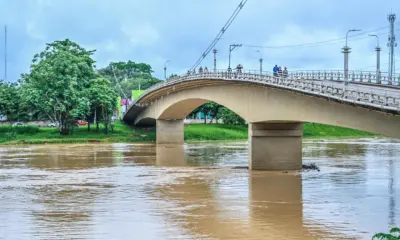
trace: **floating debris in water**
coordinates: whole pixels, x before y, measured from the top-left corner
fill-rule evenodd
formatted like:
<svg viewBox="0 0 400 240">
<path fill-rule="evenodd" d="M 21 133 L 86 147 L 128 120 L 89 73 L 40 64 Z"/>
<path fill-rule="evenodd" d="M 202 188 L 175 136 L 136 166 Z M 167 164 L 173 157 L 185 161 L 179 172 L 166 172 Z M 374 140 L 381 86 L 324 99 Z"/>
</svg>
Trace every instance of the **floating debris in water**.
<svg viewBox="0 0 400 240">
<path fill-rule="evenodd" d="M 312 164 L 303 164 L 302 166 L 302 170 L 315 170 L 319 172 L 320 170 L 318 166 L 317 167 L 315 163 L 310 163 Z"/>
</svg>

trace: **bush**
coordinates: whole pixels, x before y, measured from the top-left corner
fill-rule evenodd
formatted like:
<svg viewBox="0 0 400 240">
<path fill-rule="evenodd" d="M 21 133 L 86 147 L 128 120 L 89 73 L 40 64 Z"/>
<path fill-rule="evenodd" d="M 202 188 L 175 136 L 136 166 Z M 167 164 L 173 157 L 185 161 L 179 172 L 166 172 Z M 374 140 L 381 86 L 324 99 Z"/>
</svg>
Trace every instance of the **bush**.
<svg viewBox="0 0 400 240">
<path fill-rule="evenodd" d="M 15 126 L 17 127 L 9 126 L 0 126 L 0 134 L 3 133 L 8 133 L 13 132 L 16 134 L 34 134 L 39 132 L 39 127 L 35 126 Z"/>
<path fill-rule="evenodd" d="M 15 138 L 16 137 L 16 133 L 14 132 L 8 132 L 4 134 L 7 141 L 9 141 Z"/>
<path fill-rule="evenodd" d="M 390 233 L 378 233 L 373 236 L 373 239 L 382 240 L 399 240 L 400 238 L 400 228 L 392 228 L 390 231 Z"/>
</svg>

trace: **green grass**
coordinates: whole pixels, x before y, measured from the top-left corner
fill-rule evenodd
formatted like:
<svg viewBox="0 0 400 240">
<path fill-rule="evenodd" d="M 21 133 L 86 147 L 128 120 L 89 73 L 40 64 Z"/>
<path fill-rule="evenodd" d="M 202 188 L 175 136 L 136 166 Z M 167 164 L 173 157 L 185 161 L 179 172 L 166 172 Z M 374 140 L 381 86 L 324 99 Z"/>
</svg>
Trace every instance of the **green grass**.
<svg viewBox="0 0 400 240">
<path fill-rule="evenodd" d="M 248 138 L 248 129 L 247 125 L 236 125 L 214 124 L 196 124 L 190 125 L 185 127 L 184 136 L 185 134 L 185 140 L 240 140 Z"/>
<path fill-rule="evenodd" d="M 353 129 L 346 128 L 327 125 L 311 123 L 307 123 L 303 124 L 303 137 L 308 138 L 316 138 L 337 137 L 361 137 L 376 136 L 376 134 L 361 131 Z"/>
<path fill-rule="evenodd" d="M 114 132 L 105 135 L 102 128 L 100 128 L 99 132 L 96 132 L 96 126 L 91 124 L 91 131 L 87 132 L 87 126 L 78 127 L 74 127 L 72 135 L 60 135 L 57 128 L 38 128 L 37 132 L 28 131 L 24 132 L 17 130 L 17 133 L 13 139 L 7 138 L 6 134 L 13 131 L 21 127 L 0 127 L 0 144 L 33 144 L 56 143 L 85 143 L 93 141 L 98 142 L 139 142 L 144 141 L 146 142 L 155 140 L 155 131 L 151 129 L 150 130 L 142 129 L 135 129 L 118 122 L 115 125 Z M 2 131 L 3 128 L 7 128 L 7 131 Z"/>
<path fill-rule="evenodd" d="M 0 144 L 34 144 L 57 143 L 77 143 L 100 142 L 108 143 L 113 142 L 148 142 L 155 141 L 156 137 L 155 128 L 149 129 L 140 129 L 132 128 L 117 121 L 114 128 L 114 132 L 107 135 L 103 133 L 102 129 L 97 133 L 93 124 L 91 127 L 91 132 L 87 132 L 87 127 L 75 127 L 72 134 L 66 136 L 60 135 L 56 128 L 22 127 L 16 127 L 0 126 Z M 204 124 L 189 125 L 185 127 L 185 140 L 191 141 L 202 140 L 246 140 L 248 136 L 248 129 L 247 125 Z M 303 127 L 303 136 L 306 138 L 321 138 L 344 137 L 363 137 L 374 136 L 376 134 L 350 129 L 319 124 L 305 123 Z"/>
</svg>

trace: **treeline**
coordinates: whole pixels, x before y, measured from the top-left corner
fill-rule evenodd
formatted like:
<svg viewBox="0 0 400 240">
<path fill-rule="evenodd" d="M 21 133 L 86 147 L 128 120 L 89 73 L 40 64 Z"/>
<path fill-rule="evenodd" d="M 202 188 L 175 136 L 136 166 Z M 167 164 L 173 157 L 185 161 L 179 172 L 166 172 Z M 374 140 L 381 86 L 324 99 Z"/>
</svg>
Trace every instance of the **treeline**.
<svg viewBox="0 0 400 240">
<path fill-rule="evenodd" d="M 44 50 L 34 56 L 30 68 L 30 72 L 21 76 L 17 83 L 10 83 L 0 80 L 0 115 L 6 116 L 9 121 L 23 121 L 50 120 L 59 124 L 60 134 L 69 134 L 76 120 L 85 119 L 91 122 L 96 118 L 97 128 L 99 123 L 104 125 L 104 130 L 107 134 L 113 113 L 117 106 L 118 97 L 131 98 L 131 89 L 145 89 L 161 81 L 153 76 L 150 64 L 131 62 L 133 61 L 110 63 L 106 68 L 96 69 L 95 62 L 92 58 L 95 50 L 87 50 L 68 39 L 47 44 Z"/>
<path fill-rule="evenodd" d="M 205 124 L 210 123 L 217 122 L 218 118 L 222 120 L 224 124 L 242 125 L 245 124 L 245 120 L 234 112 L 227 108 L 223 106 L 213 102 L 209 102 L 197 108 L 189 114 L 189 117 L 194 118 L 195 118 L 198 113 L 202 113 L 204 117 L 204 122 Z"/>
<path fill-rule="evenodd" d="M 34 55 L 29 73 L 22 74 L 20 79 L 15 83 L 10 83 L 0 80 L 0 116 L 6 116 L 9 121 L 26 121 L 49 120 L 58 124 L 60 133 L 65 135 L 70 133 L 75 122 L 79 119 L 88 121 L 88 128 L 90 132 L 90 122 L 96 122 L 96 130 L 99 131 L 99 124 L 103 125 L 106 134 L 111 127 L 114 110 L 118 108 L 118 98 L 131 98 L 132 90 L 137 89 L 144 90 L 162 81 L 152 75 L 153 71 L 151 65 L 144 63 L 136 63 L 132 61 L 124 62 L 114 62 L 103 68 L 97 69 L 93 57 L 95 50 L 87 50 L 74 42 L 67 39 L 48 43 L 43 51 Z M 210 122 L 215 119 L 221 119 L 227 124 L 243 124 L 244 120 L 228 109 L 215 103 L 207 103 L 191 112 L 192 116 L 200 112 L 207 116 L 211 116 Z"/>
</svg>

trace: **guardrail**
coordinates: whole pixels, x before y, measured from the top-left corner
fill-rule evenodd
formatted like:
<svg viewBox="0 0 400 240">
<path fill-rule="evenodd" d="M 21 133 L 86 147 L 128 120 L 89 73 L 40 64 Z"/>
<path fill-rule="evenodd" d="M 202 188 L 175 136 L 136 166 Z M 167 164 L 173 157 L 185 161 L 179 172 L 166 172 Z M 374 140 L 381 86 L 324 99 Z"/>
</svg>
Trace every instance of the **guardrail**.
<svg viewBox="0 0 400 240">
<path fill-rule="evenodd" d="M 392 111 L 400 113 L 400 88 L 392 88 L 382 87 L 382 85 L 399 85 L 400 81 L 395 81 L 386 76 L 378 78 L 371 73 L 365 74 L 361 72 L 352 72 L 347 75 L 347 80 L 344 72 L 336 71 L 329 71 L 293 72 L 285 76 L 274 76 L 274 74 L 267 72 L 247 71 L 240 72 L 234 71 L 218 70 L 199 73 L 187 74 L 173 78 L 168 81 L 154 85 L 133 102 L 131 106 L 147 107 L 153 103 L 139 103 L 143 98 L 152 91 L 174 85 L 178 83 L 196 80 L 213 80 L 236 81 L 251 82 L 308 94 L 315 95 L 353 104 L 385 110 Z M 370 84 L 362 84 L 364 83 L 372 83 Z"/>
</svg>

